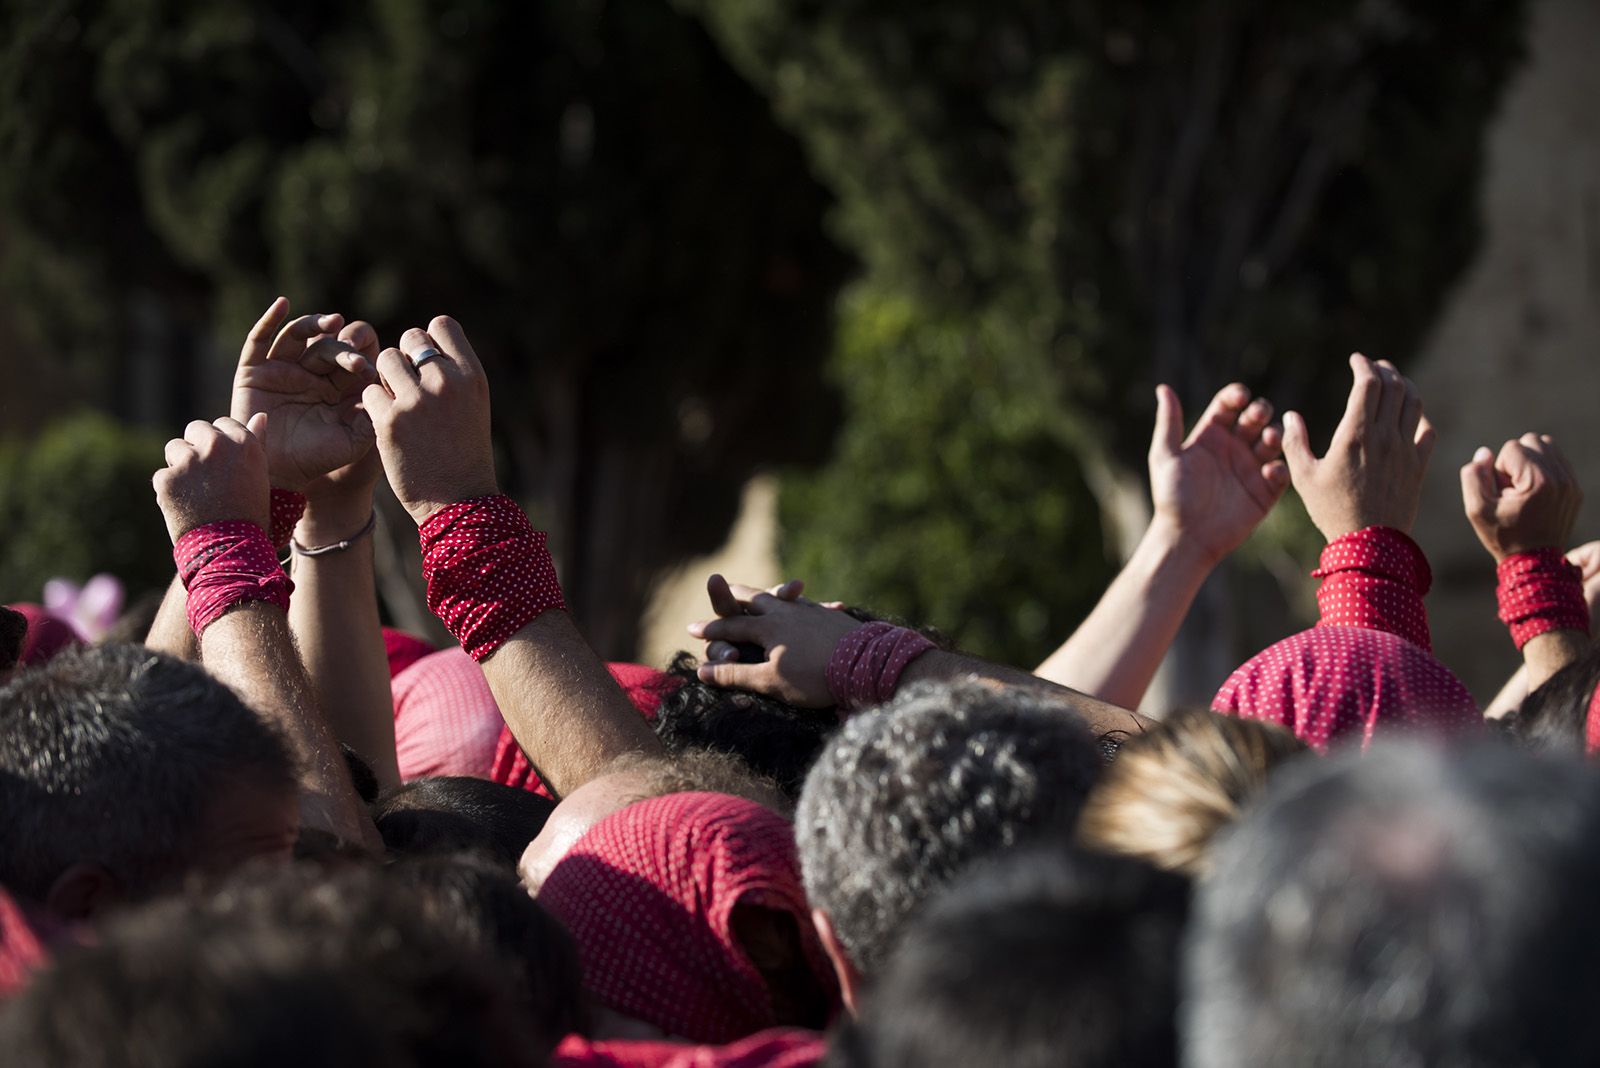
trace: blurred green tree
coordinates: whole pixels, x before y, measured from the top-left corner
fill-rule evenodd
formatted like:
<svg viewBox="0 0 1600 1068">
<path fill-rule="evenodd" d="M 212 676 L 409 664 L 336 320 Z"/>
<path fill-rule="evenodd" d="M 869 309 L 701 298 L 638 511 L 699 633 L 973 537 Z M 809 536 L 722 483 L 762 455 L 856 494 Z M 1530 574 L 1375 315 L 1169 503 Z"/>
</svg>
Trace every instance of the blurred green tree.
<svg viewBox="0 0 1600 1068">
<path fill-rule="evenodd" d="M 171 578 L 171 545 L 151 488 L 150 475 L 160 463 L 162 441 L 152 435 L 128 430 L 104 415 L 82 414 L 59 420 L 29 442 L 13 438 L 0 441 L 0 521 L 7 531 L 5 551 L 0 554 L 0 601 L 39 600 L 46 580 L 60 576 L 81 583 L 99 572 L 109 572 L 122 580 L 131 597 L 164 587 Z"/>
<path fill-rule="evenodd" d="M 659 0 L 506 4 L 485 0 L 299 0 L 221 4 L 198 0 L 110 0 L 39 5 L 0 0 L 0 173 L 62 175 L 56 184 L 19 177 L 0 186 L 0 230 L 24 255 L 41 246 L 97 266 L 59 289 L 50 326 L 68 335 L 76 303 L 106 307 L 158 261 L 182 284 L 157 295 L 162 312 L 220 338 L 225 352 L 273 294 L 287 292 L 301 310 L 336 309 L 375 321 L 385 342 L 445 311 L 463 321 L 494 381 L 504 482 L 551 532 L 569 602 L 600 651 L 628 656 L 653 577 L 684 557 L 716 547 L 730 524 L 746 478 L 763 463 L 812 461 L 824 454 L 838 401 L 822 384 L 835 294 L 853 263 L 822 230 L 828 194 L 811 178 L 797 140 L 774 121 L 763 98 L 729 66 L 700 25 Z M 114 353 L 127 334 L 114 321 L 92 343 Z"/>
<path fill-rule="evenodd" d="M 1028 413 L 1025 421 L 1067 437 L 1123 552 L 1142 525 L 1151 386 L 1164 380 L 1178 388 L 1192 419 L 1219 385 L 1238 379 L 1317 420 L 1343 403 L 1346 353 L 1356 349 L 1394 357 L 1404 368 L 1478 242 L 1476 207 L 1484 125 L 1522 48 L 1525 2 L 1479 0 L 1442 7 L 1422 0 L 1186 3 L 1035 0 L 868 2 L 864 0 L 676 0 L 705 21 L 743 72 L 764 89 L 838 199 L 835 231 L 864 258 L 875 289 L 938 311 L 938 322 L 1018 361 L 1033 378 L 1013 381 L 1006 402 Z M 1017 493 L 974 522 L 970 503 L 991 491 L 987 464 L 877 531 L 874 555 L 892 558 L 903 541 L 903 566 L 846 592 L 867 602 L 890 597 L 911 567 L 922 527 L 969 530 L 971 556 L 1042 493 L 1048 509 L 1077 476 L 1049 451 L 1032 480 L 1006 477 Z M 1086 547 L 1021 540 L 1009 548 L 1023 559 L 1011 590 L 987 589 L 981 567 L 944 576 L 972 589 L 921 602 L 916 613 L 966 641 L 965 620 L 938 611 L 1050 588 L 1061 556 Z M 826 594 L 837 575 L 859 580 L 862 519 L 805 523 L 796 504 L 786 550 Z M 841 357 L 840 382 L 860 412 L 875 383 L 906 358 L 903 339 L 889 338 L 875 357 L 858 349 Z M 951 421 L 951 436 L 898 453 L 950 475 L 947 452 L 1001 444 L 981 424 L 977 388 L 966 420 Z M 1229 655 L 1226 605 L 1207 599 L 1192 633 L 1212 638 L 1211 654 L 1186 698 L 1202 697 Z M 1022 629 L 996 635 L 989 619 L 975 624 L 987 649 L 1029 663 L 1050 645 Z M 820 484 L 870 485 L 878 450 L 842 448 Z M 833 501 L 835 513 L 878 509 L 878 504 L 847 496 Z M 818 482 L 803 477 L 791 493 L 808 502 Z"/>
</svg>

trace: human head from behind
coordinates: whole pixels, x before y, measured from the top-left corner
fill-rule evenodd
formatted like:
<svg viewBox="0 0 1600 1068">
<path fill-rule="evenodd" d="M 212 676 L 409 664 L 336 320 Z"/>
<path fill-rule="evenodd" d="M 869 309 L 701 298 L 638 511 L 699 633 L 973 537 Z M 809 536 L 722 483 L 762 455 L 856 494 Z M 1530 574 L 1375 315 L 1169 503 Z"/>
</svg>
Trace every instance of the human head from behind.
<svg viewBox="0 0 1600 1068">
<path fill-rule="evenodd" d="M 1141 859 L 1165 870 L 1196 877 L 1208 872 L 1213 837 L 1237 820 L 1243 807 L 1260 793 L 1277 769 L 1310 749 L 1279 726 L 1225 716 L 1203 709 L 1182 709 L 1123 744 L 1085 804 L 1078 827 L 1080 841 L 1090 848 Z"/>
<path fill-rule="evenodd" d="M 834 964 L 846 1003 L 854 1011 L 865 986 L 883 966 L 903 930 L 917 911 L 971 863 L 1036 839 L 1069 840 L 1080 808 L 1102 768 L 1097 743 L 1088 729 L 1047 694 L 976 681 L 908 686 L 889 705 L 853 717 L 832 739 L 808 775 L 797 812 L 795 830 L 806 889 L 820 937 Z"/>
<path fill-rule="evenodd" d="M 375 825 L 389 852 L 398 855 L 432 854 L 468 851 L 486 855 L 512 872 L 527 845 L 540 834 L 556 803 L 538 794 L 469 776 L 438 776 L 412 780 L 386 793 L 370 806 Z"/>
<path fill-rule="evenodd" d="M 1319 1068 L 1360 1064 L 1477 1066 L 1593 1064 L 1600 1055 L 1600 1017 L 1584 1008 L 1600 999 L 1600 971 L 1592 966 L 1600 925 L 1593 903 L 1600 894 L 1600 784 L 1580 762 L 1532 755 L 1504 745 L 1457 746 L 1395 744 L 1298 764 L 1278 777 L 1256 808 L 1218 845 L 1213 872 L 1200 887 L 1186 955 L 1184 1018 L 1188 1063 L 1199 1068 L 1242 1068 L 1290 1064 Z"/>
<path fill-rule="evenodd" d="M 1043 847 L 1018 851 L 966 874 L 912 923 L 873 988 L 861 1018 L 841 1031 L 829 1061 L 840 1068 L 965 1068 L 972 1065 L 1006 1065 L 1012 1068 L 1171 1068 L 1176 1065 L 1179 958 L 1189 902 L 1189 881 L 1133 860 L 1076 850 Z"/>
<path fill-rule="evenodd" d="M 1562 668 L 1524 698 L 1521 704 L 1501 721 L 1512 737 L 1529 748 L 1540 751 L 1582 755 L 1589 751 L 1590 720 L 1600 718 L 1595 706 L 1595 694 L 1600 685 L 1600 647 Z M 1594 736 L 1600 736 L 1600 722 L 1596 722 Z"/>
<path fill-rule="evenodd" d="M 211 894 L 173 897 L 125 913 L 106 924 L 96 944 L 64 953 L 0 1013 L 0 1045 L 12 1063 L 72 1068 L 284 1068 L 421 1068 L 446 1064 L 463 1068 L 529 1068 L 543 1064 L 560 1036 L 542 1032 L 515 995 L 516 986 L 495 960 L 460 942 L 451 929 L 433 922 L 414 891 L 376 870 L 350 868 L 327 874 L 309 866 L 286 866 L 269 872 L 251 871 Z"/>
<path fill-rule="evenodd" d="M 299 827 L 298 789 L 292 759 L 283 737 L 201 668 L 135 645 L 105 645 L 72 651 L 14 677 L 0 691 L 0 872 L 0 885 L 62 920 L 90 919 L 121 902 L 148 897 L 178 885 L 189 874 L 225 870 L 254 857 L 289 858 Z"/>
</svg>

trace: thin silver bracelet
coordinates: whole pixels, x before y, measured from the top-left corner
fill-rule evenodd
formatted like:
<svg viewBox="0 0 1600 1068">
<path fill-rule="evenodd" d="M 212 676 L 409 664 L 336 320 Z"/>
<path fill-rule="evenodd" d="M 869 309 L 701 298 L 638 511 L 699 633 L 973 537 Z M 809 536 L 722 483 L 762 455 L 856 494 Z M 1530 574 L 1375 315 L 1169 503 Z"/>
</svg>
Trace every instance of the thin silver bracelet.
<svg viewBox="0 0 1600 1068">
<path fill-rule="evenodd" d="M 375 509 L 365 525 L 357 532 L 349 538 L 322 546 L 304 547 L 291 537 L 290 547 L 293 554 L 308 557 L 314 557 L 347 550 L 355 543 L 373 531 L 376 523 L 376 514 Z"/>
</svg>

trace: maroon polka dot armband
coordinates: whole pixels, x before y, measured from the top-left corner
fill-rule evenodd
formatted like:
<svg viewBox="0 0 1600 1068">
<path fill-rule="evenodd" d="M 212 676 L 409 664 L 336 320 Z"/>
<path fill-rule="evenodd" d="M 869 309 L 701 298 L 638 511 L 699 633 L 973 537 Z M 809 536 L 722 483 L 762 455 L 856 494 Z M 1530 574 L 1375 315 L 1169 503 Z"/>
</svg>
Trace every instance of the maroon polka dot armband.
<svg viewBox="0 0 1600 1068">
<path fill-rule="evenodd" d="M 211 623 L 242 602 L 258 601 L 274 604 L 287 612 L 293 585 L 282 569 L 267 533 L 257 524 L 245 521 L 230 521 L 207 524 L 183 534 L 174 545 L 174 558 L 179 576 L 187 592 L 186 610 L 188 622 L 198 638 Z"/>
<path fill-rule="evenodd" d="M 499 495 L 469 499 L 443 508 L 428 518 L 419 529 L 428 606 L 474 660 L 484 660 L 525 625 L 547 610 L 567 608 L 544 534 L 534 529 L 520 506 L 509 497 Z"/>
<path fill-rule="evenodd" d="M 1499 619 L 1508 626 L 1513 642 L 1519 650 L 1532 638 L 1554 630 L 1576 630 L 1588 634 L 1590 627 L 1590 613 L 1584 596 L 1580 569 L 1568 561 L 1559 549 L 1549 548 L 1514 554 L 1501 561 L 1497 568 Z"/>
<path fill-rule="evenodd" d="M 1423 598 L 1431 586 L 1431 570 L 1421 548 L 1402 531 L 1375 525 L 1339 537 L 1326 546 L 1312 577 L 1322 580 L 1317 595 L 1321 626 L 1352 626 L 1385 631 L 1406 639 L 1426 650 L 1431 650 L 1431 636 Z"/>
<path fill-rule="evenodd" d="M 826 670 L 827 685 L 842 717 L 847 712 L 884 703 L 893 697 L 901 675 L 909 664 L 923 653 L 935 647 L 933 642 L 917 632 L 884 622 L 870 622 L 849 632 L 836 645 Z"/>
<path fill-rule="evenodd" d="M 274 548 L 281 551 L 289 546 L 295 529 L 306 508 L 306 497 L 298 492 L 277 488 L 271 490 L 270 509 L 269 535 Z"/>
</svg>

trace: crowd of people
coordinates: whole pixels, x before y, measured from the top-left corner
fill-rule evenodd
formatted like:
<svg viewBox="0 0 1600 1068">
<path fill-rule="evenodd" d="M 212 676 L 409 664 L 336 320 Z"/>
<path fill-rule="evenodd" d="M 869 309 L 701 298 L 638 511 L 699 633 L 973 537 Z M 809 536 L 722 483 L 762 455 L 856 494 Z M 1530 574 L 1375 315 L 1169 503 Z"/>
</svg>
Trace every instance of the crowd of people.
<svg viewBox="0 0 1600 1068">
<path fill-rule="evenodd" d="M 663 1068 L 1005 1066 L 1498 1066 L 1591 1064 L 1600 1059 L 1600 978 L 1586 926 L 1600 892 L 1600 783 L 1585 761 L 1600 745 L 1600 657 L 1591 641 L 1590 599 L 1600 595 L 1600 543 L 1570 550 L 1581 495 L 1572 468 L 1551 439 L 1536 432 L 1478 452 L 1461 468 L 1463 510 L 1497 569 L 1499 613 L 1524 664 L 1486 710 L 1431 652 L 1426 554 L 1409 536 L 1435 439 L 1416 386 L 1387 361 L 1352 356 L 1349 403 L 1320 457 L 1303 418 L 1228 384 L 1188 431 L 1175 393 L 1160 387 L 1149 461 L 1154 519 L 1127 564 L 1076 631 L 1036 670 L 968 656 L 934 633 L 808 596 L 799 581 L 761 590 L 709 576 L 706 618 L 687 627 L 697 649 L 659 667 L 604 663 L 568 614 L 546 537 L 496 482 L 487 378 L 461 325 L 442 315 L 383 349 L 371 325 L 332 314 L 293 316 L 279 297 L 244 341 L 228 416 L 189 424 L 153 477 L 177 572 L 142 642 L 84 642 L 32 605 L 0 617 L 0 1064 L 67 1068 L 659 1066 Z M 1259 526 L 1292 484 L 1326 542 L 1316 569 L 1320 621 L 1253 656 L 1220 684 L 1210 708 L 1136 712 L 1205 578 Z M 382 626 L 373 570 L 374 488 L 384 478 L 417 526 L 428 605 L 457 643 L 443 649 Z"/>
</svg>

